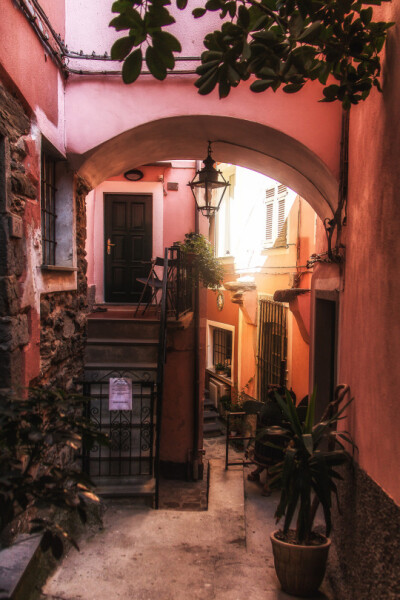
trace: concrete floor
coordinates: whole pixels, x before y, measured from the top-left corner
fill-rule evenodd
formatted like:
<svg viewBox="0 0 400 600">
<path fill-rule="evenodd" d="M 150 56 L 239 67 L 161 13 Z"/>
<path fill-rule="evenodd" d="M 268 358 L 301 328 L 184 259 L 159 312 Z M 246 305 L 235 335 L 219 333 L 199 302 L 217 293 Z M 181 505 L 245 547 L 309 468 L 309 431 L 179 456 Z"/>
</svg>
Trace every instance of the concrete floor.
<svg viewBox="0 0 400 600">
<path fill-rule="evenodd" d="M 292 597 L 281 591 L 275 574 L 268 532 L 276 528 L 273 516 L 277 499 L 274 495 L 268 498 L 261 496 L 261 485 L 247 481 L 247 468 L 231 467 L 225 472 L 223 437 L 206 441 L 207 457 L 210 461 L 210 482 L 208 511 L 193 511 L 153 510 L 146 507 L 130 506 L 126 503 L 109 504 L 104 517 L 104 528 L 86 538 L 81 544 L 81 552 L 71 549 L 58 569 L 46 584 L 42 592 L 41 600 L 261 600 L 288 600 Z M 321 594 L 317 598 L 327 600 L 328 596 Z"/>
</svg>

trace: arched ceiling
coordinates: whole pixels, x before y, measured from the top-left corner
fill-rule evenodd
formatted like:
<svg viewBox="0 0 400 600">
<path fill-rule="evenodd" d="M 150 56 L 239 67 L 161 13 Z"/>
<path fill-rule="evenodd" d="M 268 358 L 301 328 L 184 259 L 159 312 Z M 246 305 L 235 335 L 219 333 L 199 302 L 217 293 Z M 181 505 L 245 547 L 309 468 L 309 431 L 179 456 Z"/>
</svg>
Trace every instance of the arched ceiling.
<svg viewBox="0 0 400 600">
<path fill-rule="evenodd" d="M 211 115 L 184 115 L 154 120 L 119 134 L 82 155 L 71 157 L 74 161 L 79 173 L 94 187 L 106 179 L 140 165 L 155 161 L 179 159 L 202 159 L 206 157 L 208 140 L 213 141 L 213 158 L 218 161 L 239 165 L 267 175 L 286 185 L 308 201 L 321 219 L 331 217 L 337 203 L 338 191 L 338 182 L 322 160 L 301 143 L 282 132 L 265 125 L 242 119 Z"/>
</svg>

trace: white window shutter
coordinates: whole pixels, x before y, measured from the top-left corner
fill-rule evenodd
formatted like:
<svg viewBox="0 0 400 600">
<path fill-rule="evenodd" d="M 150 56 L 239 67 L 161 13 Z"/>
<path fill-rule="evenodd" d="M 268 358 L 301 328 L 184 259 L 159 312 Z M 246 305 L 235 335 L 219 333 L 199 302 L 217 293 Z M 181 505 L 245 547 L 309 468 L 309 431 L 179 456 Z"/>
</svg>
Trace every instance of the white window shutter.
<svg viewBox="0 0 400 600">
<path fill-rule="evenodd" d="M 273 204 L 271 201 L 270 203 L 266 203 L 266 210 L 265 231 L 265 241 L 268 242 L 272 242 L 273 236 Z"/>
</svg>

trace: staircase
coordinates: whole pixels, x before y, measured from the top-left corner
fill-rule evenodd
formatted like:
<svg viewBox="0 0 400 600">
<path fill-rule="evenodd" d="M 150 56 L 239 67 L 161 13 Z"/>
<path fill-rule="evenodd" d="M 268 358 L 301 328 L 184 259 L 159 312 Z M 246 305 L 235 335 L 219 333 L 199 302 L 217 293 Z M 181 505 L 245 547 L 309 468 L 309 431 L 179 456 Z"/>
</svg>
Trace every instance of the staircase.
<svg viewBox="0 0 400 600">
<path fill-rule="evenodd" d="M 216 408 L 214 404 L 210 399 L 208 390 L 204 390 L 204 404 L 203 427 L 203 434 L 205 438 L 216 437 L 223 435 L 224 431 Z"/>
<path fill-rule="evenodd" d="M 127 369 L 134 371 L 138 379 L 156 381 L 159 323 L 158 319 L 133 319 L 133 308 L 127 310 L 108 308 L 106 313 L 92 313 L 88 319 L 88 334 L 85 358 L 85 375 L 96 378 L 114 369 L 118 370 Z"/>
<path fill-rule="evenodd" d="M 97 486 L 96 493 L 104 497 L 132 497 L 139 498 L 146 503 L 154 504 L 155 482 L 153 474 L 154 449 L 148 450 L 143 463 L 147 466 L 142 471 L 142 448 L 144 435 L 148 436 L 149 426 L 143 416 L 150 404 L 151 391 L 157 376 L 157 358 L 159 339 L 159 320 L 149 312 L 145 317 L 133 318 L 134 307 L 126 307 L 110 306 L 103 312 L 92 312 L 88 318 L 88 335 L 85 356 L 85 381 L 90 382 L 92 407 L 97 407 L 94 418 L 102 420 L 102 427 L 113 440 L 112 450 L 102 450 L 102 466 L 97 467 L 96 462 L 92 457 L 91 477 Z M 108 410 L 108 378 L 117 376 L 132 378 L 133 400 L 137 405 L 132 412 L 130 424 L 123 421 L 119 431 L 115 413 Z M 118 456 L 122 456 L 122 460 L 118 465 Z M 155 429 L 155 415 L 152 425 Z M 147 458 L 150 452 L 153 458 Z M 120 447 L 115 449 L 115 442 Z M 135 474 L 140 469 L 141 474 Z M 108 455 L 112 457 L 110 462 Z"/>
</svg>

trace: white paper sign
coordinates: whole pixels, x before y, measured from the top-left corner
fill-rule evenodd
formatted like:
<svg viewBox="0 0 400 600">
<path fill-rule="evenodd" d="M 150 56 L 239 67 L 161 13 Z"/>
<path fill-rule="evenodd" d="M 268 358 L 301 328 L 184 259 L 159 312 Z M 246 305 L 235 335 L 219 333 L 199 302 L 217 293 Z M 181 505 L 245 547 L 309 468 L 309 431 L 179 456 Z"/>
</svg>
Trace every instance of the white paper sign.
<svg viewBox="0 0 400 600">
<path fill-rule="evenodd" d="M 126 378 L 109 378 L 109 410 L 132 410 L 132 379 Z"/>
</svg>

